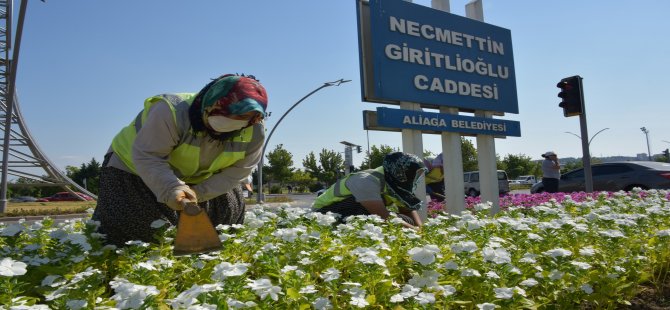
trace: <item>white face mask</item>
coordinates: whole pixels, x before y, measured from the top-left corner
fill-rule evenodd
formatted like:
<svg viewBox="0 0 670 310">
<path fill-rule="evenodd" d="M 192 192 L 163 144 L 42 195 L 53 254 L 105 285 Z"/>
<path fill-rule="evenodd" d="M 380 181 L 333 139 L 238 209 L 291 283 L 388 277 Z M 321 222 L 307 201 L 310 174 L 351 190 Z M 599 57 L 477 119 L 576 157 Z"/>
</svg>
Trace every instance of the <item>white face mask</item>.
<svg viewBox="0 0 670 310">
<path fill-rule="evenodd" d="M 214 131 L 222 133 L 225 132 L 230 132 L 235 131 L 241 129 L 245 127 L 249 124 L 249 120 L 236 120 L 224 116 L 216 115 L 214 116 L 209 116 L 207 119 L 210 126 Z"/>
</svg>

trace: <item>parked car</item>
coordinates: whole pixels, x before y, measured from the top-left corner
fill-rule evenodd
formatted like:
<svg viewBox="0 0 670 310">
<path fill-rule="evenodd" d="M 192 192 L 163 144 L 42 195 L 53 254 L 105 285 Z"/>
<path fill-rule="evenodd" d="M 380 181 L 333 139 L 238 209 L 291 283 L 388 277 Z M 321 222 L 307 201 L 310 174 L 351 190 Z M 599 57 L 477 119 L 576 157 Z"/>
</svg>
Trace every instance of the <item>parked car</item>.
<svg viewBox="0 0 670 310">
<path fill-rule="evenodd" d="M 670 164 L 666 163 L 645 161 L 629 161 L 625 162 L 612 162 L 592 165 L 593 191 L 629 191 L 635 187 L 646 189 L 670 189 Z M 559 184 L 559 192 L 572 192 L 585 191 L 585 181 L 584 168 L 573 170 L 562 175 Z M 531 193 L 539 193 L 544 192 L 544 185 L 540 182 L 531 187 Z"/>
<path fill-rule="evenodd" d="M 18 196 L 10 199 L 9 201 L 14 203 L 29 202 L 36 202 L 37 200 L 37 198 L 30 196 Z"/>
<path fill-rule="evenodd" d="M 480 186 L 480 177 L 478 171 L 474 171 L 470 172 L 464 172 L 464 190 L 465 194 L 472 197 L 479 196 L 481 191 Z M 506 172 L 503 170 L 497 170 L 497 175 L 499 191 L 500 194 L 506 194 L 510 192 L 508 178 Z"/>
<path fill-rule="evenodd" d="M 51 196 L 38 199 L 37 201 L 43 202 L 64 201 L 80 201 L 82 200 L 78 198 L 69 192 L 59 192 Z M 88 201 L 92 201 L 95 200 L 91 197 L 85 194 L 78 192 L 76 193 L 85 200 Z"/>
<path fill-rule="evenodd" d="M 532 185 L 536 183 L 537 183 L 536 177 L 533 175 L 526 175 L 522 176 L 519 176 L 519 177 L 515 179 L 510 181 L 510 184 L 529 185 Z"/>
</svg>

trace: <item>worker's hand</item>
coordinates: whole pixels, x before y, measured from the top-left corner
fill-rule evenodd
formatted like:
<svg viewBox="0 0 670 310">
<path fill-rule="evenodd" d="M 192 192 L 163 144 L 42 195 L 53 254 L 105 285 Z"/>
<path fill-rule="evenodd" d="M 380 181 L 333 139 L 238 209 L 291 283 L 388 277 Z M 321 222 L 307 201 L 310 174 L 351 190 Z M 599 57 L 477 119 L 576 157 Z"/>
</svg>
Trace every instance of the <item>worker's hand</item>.
<svg viewBox="0 0 670 310">
<path fill-rule="evenodd" d="M 184 210 L 182 205 L 181 202 L 185 197 L 186 198 L 193 202 L 197 202 L 197 197 L 194 191 L 187 185 L 182 185 L 184 186 L 175 187 L 172 191 L 166 203 L 167 206 L 176 211 Z"/>
</svg>

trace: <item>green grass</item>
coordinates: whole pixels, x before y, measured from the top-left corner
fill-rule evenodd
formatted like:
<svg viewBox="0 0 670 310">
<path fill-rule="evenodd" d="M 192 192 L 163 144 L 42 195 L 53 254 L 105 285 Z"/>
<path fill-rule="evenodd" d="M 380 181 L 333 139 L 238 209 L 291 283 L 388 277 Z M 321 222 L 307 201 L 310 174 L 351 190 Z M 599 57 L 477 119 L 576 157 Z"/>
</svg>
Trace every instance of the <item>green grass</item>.
<svg viewBox="0 0 670 310">
<path fill-rule="evenodd" d="M 55 215 L 68 214 L 85 213 L 87 209 L 95 208 L 97 202 L 93 201 L 65 201 L 61 202 L 33 202 L 15 203 L 9 202 L 5 211 L 5 213 L 0 213 L 0 217 L 33 216 Z M 287 196 L 266 196 L 265 203 L 276 203 L 289 202 L 294 201 Z M 249 198 L 244 200 L 247 205 L 257 205 L 256 198 Z"/>
</svg>

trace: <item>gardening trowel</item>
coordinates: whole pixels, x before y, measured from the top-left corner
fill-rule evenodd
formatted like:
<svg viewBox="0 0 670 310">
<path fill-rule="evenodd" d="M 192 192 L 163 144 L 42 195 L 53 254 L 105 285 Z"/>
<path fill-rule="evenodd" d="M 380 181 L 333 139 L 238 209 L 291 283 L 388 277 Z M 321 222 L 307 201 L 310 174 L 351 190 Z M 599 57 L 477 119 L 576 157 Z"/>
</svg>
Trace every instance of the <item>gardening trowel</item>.
<svg viewBox="0 0 670 310">
<path fill-rule="evenodd" d="M 179 214 L 179 218 L 173 253 L 175 256 L 209 252 L 222 249 L 222 244 L 216 231 L 212 223 L 206 213 L 198 204 L 187 199 L 182 199 L 180 202 L 184 208 Z"/>
</svg>

